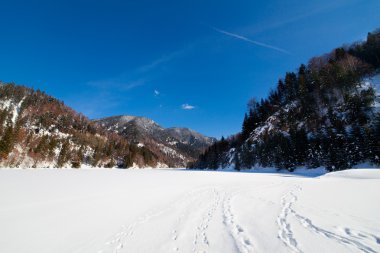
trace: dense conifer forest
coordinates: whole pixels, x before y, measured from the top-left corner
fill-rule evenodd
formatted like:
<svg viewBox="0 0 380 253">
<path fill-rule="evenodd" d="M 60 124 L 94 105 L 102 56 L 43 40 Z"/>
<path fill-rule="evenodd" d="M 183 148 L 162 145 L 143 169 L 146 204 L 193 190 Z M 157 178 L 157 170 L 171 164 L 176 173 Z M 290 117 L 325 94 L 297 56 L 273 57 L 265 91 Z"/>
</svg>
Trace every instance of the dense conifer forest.
<svg viewBox="0 0 380 253">
<path fill-rule="evenodd" d="M 300 166 L 305 166 L 309 168 L 324 167 L 331 171 L 346 169 L 360 163 L 369 162 L 375 164 L 380 164 L 380 114 L 376 90 L 370 84 L 373 77 L 380 74 L 380 29 L 368 34 L 366 41 L 338 48 L 327 54 L 313 58 L 306 64 L 301 64 L 296 72 L 287 72 L 283 78 L 279 80 L 276 89 L 272 90 L 267 98 L 259 101 L 251 99 L 248 104 L 248 111 L 244 116 L 241 132 L 227 138 L 223 138 L 207 149 L 205 153 L 200 156 L 197 162 L 188 164 L 188 168 L 209 169 L 233 167 L 237 170 L 255 167 L 274 167 L 291 171 Z"/>
</svg>

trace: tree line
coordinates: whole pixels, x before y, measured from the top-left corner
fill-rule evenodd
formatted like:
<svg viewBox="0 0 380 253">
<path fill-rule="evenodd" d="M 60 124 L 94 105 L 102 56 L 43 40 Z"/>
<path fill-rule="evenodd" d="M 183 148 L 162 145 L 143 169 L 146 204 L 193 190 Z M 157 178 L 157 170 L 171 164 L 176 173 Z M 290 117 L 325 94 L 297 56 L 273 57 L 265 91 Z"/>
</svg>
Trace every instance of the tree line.
<svg viewBox="0 0 380 253">
<path fill-rule="evenodd" d="M 380 73 L 380 30 L 368 34 L 366 41 L 335 49 L 331 52 L 322 56 L 312 58 L 307 64 L 301 64 L 297 71 L 286 73 L 284 78 L 280 79 L 275 89 L 270 92 L 268 97 L 259 101 L 252 99 L 248 102 L 248 110 L 243 119 L 241 132 L 227 139 L 223 138 L 207 149 L 195 163 L 189 163 L 188 168 L 211 169 L 232 166 L 236 169 L 249 168 L 256 166 L 269 167 L 292 170 L 299 166 L 305 166 L 311 168 L 322 166 L 330 170 L 339 170 L 348 168 L 363 162 L 380 163 L 380 114 L 373 106 L 376 95 L 373 87 L 366 86 L 364 80 L 369 79 L 373 76 Z"/>
</svg>

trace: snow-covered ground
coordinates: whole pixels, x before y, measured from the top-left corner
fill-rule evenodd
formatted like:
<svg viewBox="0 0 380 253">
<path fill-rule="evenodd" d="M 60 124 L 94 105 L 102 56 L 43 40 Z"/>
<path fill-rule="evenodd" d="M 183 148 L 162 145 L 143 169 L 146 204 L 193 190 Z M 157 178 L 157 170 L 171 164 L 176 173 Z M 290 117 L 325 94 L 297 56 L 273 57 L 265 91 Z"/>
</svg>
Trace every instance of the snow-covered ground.
<svg viewBox="0 0 380 253">
<path fill-rule="evenodd" d="M 304 252 L 380 252 L 380 169 L 356 169 L 314 177 L 287 174 L 218 172 L 173 170 L 94 170 L 0 170 L 0 252 L 13 253 L 42 252 L 164 252 Z"/>
</svg>

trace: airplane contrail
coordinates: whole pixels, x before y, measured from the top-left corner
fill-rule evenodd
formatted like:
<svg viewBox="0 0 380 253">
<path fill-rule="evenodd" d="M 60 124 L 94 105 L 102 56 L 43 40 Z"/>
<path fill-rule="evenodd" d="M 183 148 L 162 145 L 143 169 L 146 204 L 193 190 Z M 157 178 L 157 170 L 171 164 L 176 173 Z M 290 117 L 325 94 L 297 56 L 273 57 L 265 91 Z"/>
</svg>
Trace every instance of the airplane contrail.
<svg viewBox="0 0 380 253">
<path fill-rule="evenodd" d="M 264 43 L 249 39 L 249 38 L 236 34 L 219 29 L 211 26 L 212 29 L 218 32 L 229 36 L 232 37 L 248 42 L 255 45 L 267 48 L 281 52 L 287 54 L 291 54 L 290 52 L 284 49 L 270 45 Z"/>
</svg>

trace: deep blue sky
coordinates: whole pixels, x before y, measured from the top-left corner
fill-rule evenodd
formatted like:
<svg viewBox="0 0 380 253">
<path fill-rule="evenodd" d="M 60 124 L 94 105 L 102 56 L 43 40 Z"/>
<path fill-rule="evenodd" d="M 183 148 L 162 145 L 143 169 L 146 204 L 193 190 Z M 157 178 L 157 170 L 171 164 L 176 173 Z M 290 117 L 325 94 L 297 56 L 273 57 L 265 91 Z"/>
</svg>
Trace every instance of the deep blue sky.
<svg viewBox="0 0 380 253">
<path fill-rule="evenodd" d="M 0 1 L 0 80 L 8 82 L 12 81 L 42 90 L 64 101 L 68 105 L 92 118 L 123 114 L 149 117 L 165 127 L 176 126 L 186 126 L 211 136 L 229 135 L 239 131 L 248 99 L 265 97 L 285 72 L 293 70 L 313 56 L 325 53 L 342 44 L 363 40 L 368 32 L 380 27 L 380 0 L 312 0 L 308 1 L 288 0 L 244 1 L 240 0 L 224 1 L 191 0 L 187 1 L 79 1 L 16 1 Z"/>
</svg>

